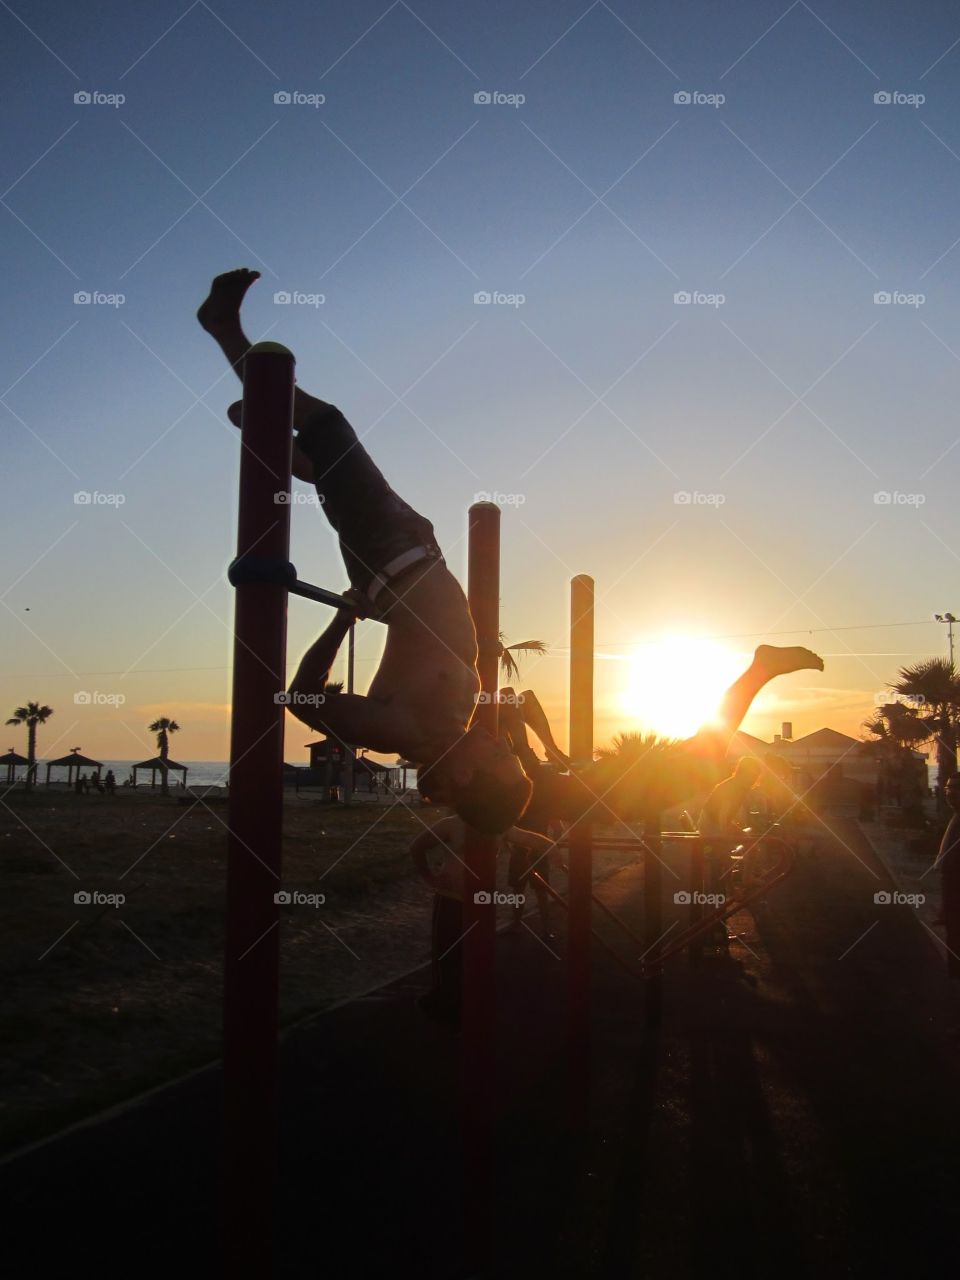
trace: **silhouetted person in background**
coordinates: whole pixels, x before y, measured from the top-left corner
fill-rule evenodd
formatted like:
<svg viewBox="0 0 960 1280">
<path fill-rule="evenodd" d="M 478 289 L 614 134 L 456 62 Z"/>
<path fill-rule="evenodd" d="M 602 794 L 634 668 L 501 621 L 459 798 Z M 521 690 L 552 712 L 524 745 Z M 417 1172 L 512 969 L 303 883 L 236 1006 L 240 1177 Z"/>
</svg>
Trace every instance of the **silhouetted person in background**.
<svg viewBox="0 0 960 1280">
<path fill-rule="evenodd" d="M 699 817 L 698 828 L 701 834 L 711 840 L 730 841 L 731 845 L 739 842 L 751 794 L 761 777 L 762 766 L 759 760 L 754 757 L 745 756 L 740 759 L 733 773 L 714 787 L 704 804 Z"/>
</svg>

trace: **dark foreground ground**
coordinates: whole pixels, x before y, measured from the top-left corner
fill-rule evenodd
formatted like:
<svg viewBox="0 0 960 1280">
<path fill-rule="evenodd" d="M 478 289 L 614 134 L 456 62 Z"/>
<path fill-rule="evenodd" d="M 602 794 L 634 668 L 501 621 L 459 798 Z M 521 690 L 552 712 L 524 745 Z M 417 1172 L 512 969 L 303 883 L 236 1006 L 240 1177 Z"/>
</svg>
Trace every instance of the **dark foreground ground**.
<svg viewBox="0 0 960 1280">
<path fill-rule="evenodd" d="M 589 1137 L 578 1147 L 564 1138 L 562 1120 L 562 964 L 530 933 L 498 939 L 499 1027 L 498 1207 L 494 1264 L 485 1274 L 507 1277 L 818 1277 L 937 1273 L 952 1255 L 959 1187 L 958 1006 L 933 943 L 905 906 L 875 905 L 873 895 L 889 882 L 854 823 L 837 823 L 802 858 L 794 875 L 755 912 L 733 921 L 744 940 L 693 970 L 681 959 L 669 970 L 660 1032 L 644 1030 L 642 988 L 598 951 L 595 966 L 594 1107 Z M 284 1037 L 278 1273 L 285 1277 L 464 1276 L 457 1139 L 457 1038 L 426 1023 L 412 1002 L 427 980 L 422 972 L 312 1019 Z M 131 1108 L 21 1155 L 1 1167 L 4 1251 L 12 1274 L 44 1274 L 66 1256 L 72 1269 L 102 1276 L 213 1275 L 218 1104 L 218 1075 L 210 1069 Z M 643 892 L 638 868 L 629 868 L 603 884 L 603 898 L 638 926 Z"/>
</svg>

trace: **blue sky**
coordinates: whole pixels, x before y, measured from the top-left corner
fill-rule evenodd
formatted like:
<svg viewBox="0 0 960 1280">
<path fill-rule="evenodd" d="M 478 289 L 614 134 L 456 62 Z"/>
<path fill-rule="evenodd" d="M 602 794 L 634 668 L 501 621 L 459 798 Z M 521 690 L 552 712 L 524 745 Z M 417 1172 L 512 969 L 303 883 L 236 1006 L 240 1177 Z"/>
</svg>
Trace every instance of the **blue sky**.
<svg viewBox="0 0 960 1280">
<path fill-rule="evenodd" d="M 784 715 L 802 732 L 828 722 L 851 731 L 899 664 L 945 648 L 931 612 L 957 607 L 956 401 L 960 375 L 960 87 L 960 16 L 950 6 L 891 4 L 392 4 L 70 4 L 0 7 L 8 124 L 1 143 L 4 276 L 10 301 L 2 316 L 4 698 L 40 698 L 58 709 L 40 749 L 138 756 L 150 747 L 144 720 L 167 709 L 183 723 L 186 758 L 225 756 L 231 599 L 222 574 L 234 545 L 237 439 L 223 412 L 237 394 L 232 375 L 192 317 L 212 274 L 242 264 L 263 271 L 246 311 L 248 329 L 294 347 L 301 384 L 342 406 L 397 489 L 433 519 L 454 570 L 463 569 L 465 509 L 478 491 L 516 495 L 504 508 L 503 625 L 510 638 L 542 637 L 555 651 L 524 674 L 562 718 L 568 577 L 588 571 L 598 579 L 600 644 L 598 736 L 631 726 L 617 702 L 632 656 L 665 632 L 718 636 L 745 652 L 766 633 L 824 627 L 810 641 L 833 656 L 823 677 L 793 677 L 748 727 L 769 733 Z M 345 579 L 322 517 L 306 506 L 293 512 L 293 556 L 304 576 L 337 588 Z M 291 663 L 325 617 L 298 600 L 291 605 Z M 360 634 L 358 672 L 369 674 L 382 638 L 371 623 Z M 124 694 L 122 706 L 74 706 L 77 689 Z M 322 306 L 274 304 L 279 291 L 324 296 Z M 122 495 L 122 504 L 75 504 L 76 492 Z M 474 304 L 479 291 L 523 296 L 523 303 Z M 124 296 L 122 304 L 73 302 L 79 292 Z M 324 95 L 323 104 L 274 102 L 274 94 Z M 74 94 L 124 95 L 124 102 L 75 103 Z M 863 623 L 917 623 L 915 627 L 846 631 Z M 525 99 L 476 104 L 477 92 Z M 291 725 L 289 759 L 307 736 Z"/>
</svg>

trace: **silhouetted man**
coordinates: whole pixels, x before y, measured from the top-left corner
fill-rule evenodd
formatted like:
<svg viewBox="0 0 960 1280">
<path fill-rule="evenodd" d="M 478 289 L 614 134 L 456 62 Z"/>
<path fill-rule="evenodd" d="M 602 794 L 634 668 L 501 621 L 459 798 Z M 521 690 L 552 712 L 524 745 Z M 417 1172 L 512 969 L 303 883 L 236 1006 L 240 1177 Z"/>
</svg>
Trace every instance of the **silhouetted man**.
<svg viewBox="0 0 960 1280">
<path fill-rule="evenodd" d="M 290 709 L 310 727 L 352 745 L 401 756 L 418 765 L 418 789 L 430 800 L 451 804 L 469 826 L 487 833 L 502 833 L 516 821 L 530 797 L 530 784 L 510 749 L 479 726 L 470 727 L 479 691 L 476 635 L 464 593 L 446 565 L 430 524 L 392 490 L 338 409 L 295 388 L 293 474 L 315 484 L 328 520 L 337 533 L 357 610 L 340 610 L 302 659 L 292 685 Z M 365 696 L 345 693 L 322 697 L 332 665 L 356 615 L 374 615 L 387 625 L 387 639 L 382 659 Z M 239 374 L 250 344 L 239 321 L 242 299 L 259 274 L 242 268 L 217 277 L 197 316 Z M 230 420 L 239 423 L 239 403 L 230 407 Z"/>
</svg>

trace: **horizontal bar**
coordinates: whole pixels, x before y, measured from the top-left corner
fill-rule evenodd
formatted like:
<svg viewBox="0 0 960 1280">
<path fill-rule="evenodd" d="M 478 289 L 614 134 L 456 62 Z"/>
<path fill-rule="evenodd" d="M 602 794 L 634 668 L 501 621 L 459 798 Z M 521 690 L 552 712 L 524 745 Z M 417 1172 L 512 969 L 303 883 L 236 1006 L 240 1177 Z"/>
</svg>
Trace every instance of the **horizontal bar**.
<svg viewBox="0 0 960 1280">
<path fill-rule="evenodd" d="M 298 579 L 295 567 L 289 560 L 245 554 L 238 557 L 229 565 L 227 578 L 234 587 L 252 584 L 267 584 L 284 586 L 288 592 L 316 602 L 347 611 L 358 617 L 368 616 L 357 600 Z"/>
<path fill-rule="evenodd" d="M 649 842 L 640 837 L 625 838 L 611 837 L 601 837 L 593 836 L 593 847 L 597 849 L 612 850 L 618 849 L 631 850 L 647 849 Z M 661 833 L 661 840 L 672 842 L 680 836 L 685 840 L 701 840 L 705 838 L 696 833 Z M 558 848 L 569 848 L 569 841 L 565 835 L 555 842 Z"/>
<path fill-rule="evenodd" d="M 316 602 L 328 605 L 340 609 L 345 609 L 362 617 L 356 601 L 337 593 L 297 579 L 287 584 L 288 592 Z"/>
</svg>

